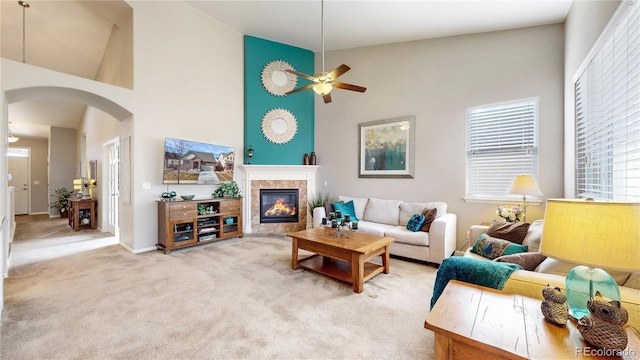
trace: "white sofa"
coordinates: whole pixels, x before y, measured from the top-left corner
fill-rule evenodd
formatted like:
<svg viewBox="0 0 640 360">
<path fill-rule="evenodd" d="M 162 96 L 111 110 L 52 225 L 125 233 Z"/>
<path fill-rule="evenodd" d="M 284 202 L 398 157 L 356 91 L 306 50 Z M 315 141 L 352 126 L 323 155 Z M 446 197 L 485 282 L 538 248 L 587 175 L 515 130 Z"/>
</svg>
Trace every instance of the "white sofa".
<svg viewBox="0 0 640 360">
<path fill-rule="evenodd" d="M 576 264 L 567 263 L 551 258 L 547 258 L 532 271 L 524 270 L 516 270 L 510 277 L 505 284 L 503 291 L 535 298 L 542 299 L 542 290 L 547 284 L 564 289 L 566 275 Z M 606 269 L 619 285 L 622 304 L 629 313 L 629 319 L 628 324 L 640 329 L 640 273 Z M 522 244 L 527 245 L 529 252 L 538 252 L 540 244 L 544 221 L 540 219 L 532 223 Z M 470 251 L 477 238 L 488 230 L 489 226 L 473 225 L 470 230 L 471 247 L 466 251 L 464 256 L 487 261 L 487 259 Z"/>
<path fill-rule="evenodd" d="M 377 235 L 393 237 L 396 241 L 390 245 L 390 254 L 408 258 L 439 264 L 446 258 L 450 257 L 456 249 L 457 235 L 456 229 L 457 223 L 457 215 L 452 213 L 447 213 L 447 204 L 443 202 L 410 203 L 399 200 L 388 200 L 372 198 L 356 198 L 345 196 L 339 196 L 337 201 L 349 202 L 353 199 L 355 214 L 359 221 L 358 226 L 360 232 Z M 421 214 L 425 208 L 437 208 L 436 219 L 432 222 L 429 232 L 418 231 L 414 232 L 408 230 L 406 226 L 411 216 L 417 213 Z M 322 226 L 322 218 L 326 216 L 325 207 L 318 207 L 313 210 L 313 227 Z"/>
</svg>

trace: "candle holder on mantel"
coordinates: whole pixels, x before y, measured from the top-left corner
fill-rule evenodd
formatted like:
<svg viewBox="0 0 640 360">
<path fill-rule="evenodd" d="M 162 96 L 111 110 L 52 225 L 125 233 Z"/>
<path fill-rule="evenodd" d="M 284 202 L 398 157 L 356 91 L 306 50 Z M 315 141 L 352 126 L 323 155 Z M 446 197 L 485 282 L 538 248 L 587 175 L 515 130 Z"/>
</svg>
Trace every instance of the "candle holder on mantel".
<svg viewBox="0 0 640 360">
<path fill-rule="evenodd" d="M 329 213 L 329 218 L 323 217 L 322 224 L 326 227 L 330 227 L 336 230 L 330 234 L 337 238 L 349 238 L 349 231 L 357 231 L 357 222 L 352 222 L 349 214 L 345 214 L 343 218 L 340 211 L 339 211 Z"/>
</svg>

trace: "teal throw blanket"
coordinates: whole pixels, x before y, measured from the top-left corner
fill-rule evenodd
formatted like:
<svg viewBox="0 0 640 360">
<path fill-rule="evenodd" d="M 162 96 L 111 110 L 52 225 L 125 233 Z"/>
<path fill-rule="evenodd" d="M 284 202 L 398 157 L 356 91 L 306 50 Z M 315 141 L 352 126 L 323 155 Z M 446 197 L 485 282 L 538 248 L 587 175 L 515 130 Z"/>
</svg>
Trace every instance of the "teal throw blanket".
<svg viewBox="0 0 640 360">
<path fill-rule="evenodd" d="M 523 269 L 521 265 L 509 263 L 488 261 L 458 256 L 454 256 L 446 259 L 441 263 L 437 273 L 430 305 L 431 310 L 438 299 L 449 281 L 450 280 L 456 280 L 501 290 L 507 280 L 515 270 Z"/>
</svg>

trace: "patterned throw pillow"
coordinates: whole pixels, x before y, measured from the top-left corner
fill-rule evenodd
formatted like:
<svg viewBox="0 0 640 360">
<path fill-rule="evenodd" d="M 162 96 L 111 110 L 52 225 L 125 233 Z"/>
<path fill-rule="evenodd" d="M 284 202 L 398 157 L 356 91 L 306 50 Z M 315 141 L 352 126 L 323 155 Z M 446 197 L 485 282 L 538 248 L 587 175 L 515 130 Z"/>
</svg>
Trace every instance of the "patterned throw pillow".
<svg viewBox="0 0 640 360">
<path fill-rule="evenodd" d="M 425 221 L 425 216 L 421 214 L 414 214 L 410 219 L 407 224 L 407 229 L 413 232 L 416 232 L 420 230 Z"/>
<path fill-rule="evenodd" d="M 527 252 L 528 246 L 516 244 L 506 240 L 494 238 L 489 236 L 485 233 L 478 237 L 471 251 L 492 260 L 498 257 L 506 255 L 510 255 L 518 253 Z"/>
</svg>

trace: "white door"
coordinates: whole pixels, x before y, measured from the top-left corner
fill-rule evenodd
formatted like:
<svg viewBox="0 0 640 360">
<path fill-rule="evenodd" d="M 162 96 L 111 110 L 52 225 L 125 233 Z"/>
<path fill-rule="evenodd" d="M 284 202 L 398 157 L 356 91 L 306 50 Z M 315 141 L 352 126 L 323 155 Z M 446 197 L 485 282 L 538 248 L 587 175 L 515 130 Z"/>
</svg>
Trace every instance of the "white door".
<svg viewBox="0 0 640 360">
<path fill-rule="evenodd" d="M 8 169 L 9 177 L 8 186 L 15 186 L 15 205 L 14 207 L 16 216 L 17 215 L 29 214 L 29 149 L 14 149 L 17 151 L 8 151 Z"/>
<path fill-rule="evenodd" d="M 118 192 L 119 166 L 119 142 L 107 144 L 107 154 L 108 159 L 104 162 L 107 164 L 107 177 L 106 181 L 107 185 L 106 188 L 107 194 L 107 208 L 106 231 L 118 236 L 118 208 L 119 196 Z"/>
</svg>

